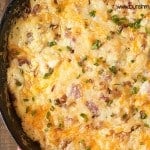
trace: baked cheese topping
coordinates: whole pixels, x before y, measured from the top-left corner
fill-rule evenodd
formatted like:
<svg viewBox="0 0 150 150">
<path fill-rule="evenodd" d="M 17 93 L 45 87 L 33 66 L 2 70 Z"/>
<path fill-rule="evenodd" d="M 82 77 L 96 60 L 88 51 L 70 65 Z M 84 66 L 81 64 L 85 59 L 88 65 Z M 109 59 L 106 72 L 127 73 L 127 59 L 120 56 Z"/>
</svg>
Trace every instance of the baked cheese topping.
<svg viewBox="0 0 150 150">
<path fill-rule="evenodd" d="M 117 9 L 112 6 L 123 5 L 150 4 L 149 0 L 132 0 L 132 2 L 123 0 L 31 0 L 31 12 L 27 15 L 17 20 L 10 33 L 8 45 L 10 65 L 8 69 L 8 86 L 11 92 L 15 97 L 14 106 L 18 115 L 21 119 L 23 128 L 29 137 L 41 144 L 41 148 L 45 150 L 146 150 L 150 149 L 150 13 L 149 9 Z"/>
</svg>

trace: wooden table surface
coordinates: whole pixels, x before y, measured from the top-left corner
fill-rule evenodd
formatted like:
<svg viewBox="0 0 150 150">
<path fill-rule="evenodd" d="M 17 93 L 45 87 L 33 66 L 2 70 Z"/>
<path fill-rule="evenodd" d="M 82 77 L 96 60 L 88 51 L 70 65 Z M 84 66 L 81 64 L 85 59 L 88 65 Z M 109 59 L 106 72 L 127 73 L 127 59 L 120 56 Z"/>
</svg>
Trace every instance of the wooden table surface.
<svg viewBox="0 0 150 150">
<path fill-rule="evenodd" d="M 1 113 L 0 115 L 0 150 L 17 150 L 17 145 L 16 143 L 10 134 L 5 125 L 2 119 Z M 1 18 L 3 13 L 5 9 L 8 2 L 8 0 L 0 0 L 0 20 Z"/>
</svg>

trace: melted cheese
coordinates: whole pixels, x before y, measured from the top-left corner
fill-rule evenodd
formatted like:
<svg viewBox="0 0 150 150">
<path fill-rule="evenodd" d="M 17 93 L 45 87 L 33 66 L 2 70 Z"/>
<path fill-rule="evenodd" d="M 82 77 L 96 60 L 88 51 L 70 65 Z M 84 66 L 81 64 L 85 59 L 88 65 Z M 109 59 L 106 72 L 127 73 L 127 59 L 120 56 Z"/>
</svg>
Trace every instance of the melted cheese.
<svg viewBox="0 0 150 150">
<path fill-rule="evenodd" d="M 64 0 L 31 0 L 31 13 L 17 20 L 10 33 L 8 45 L 10 62 L 10 66 L 8 69 L 8 86 L 11 92 L 16 98 L 14 104 L 17 114 L 21 118 L 23 128 L 30 138 L 40 143 L 42 149 L 49 150 L 140 150 L 150 150 L 150 66 L 149 62 L 150 58 L 150 37 L 148 31 L 150 32 L 150 15 L 148 9 L 138 9 L 134 10 L 128 9 L 114 9 L 110 12 L 113 5 L 123 5 L 129 1 L 113 0 L 108 1 L 100 0 Z M 125 18 L 125 20 L 129 24 L 120 23 L 121 18 Z M 142 0 L 143 4 L 149 4 L 150 0 Z M 138 4 L 138 0 L 133 0 L 132 4 Z M 117 16 L 117 20 L 113 20 L 115 16 Z M 140 18 L 140 22 L 135 22 Z"/>
</svg>

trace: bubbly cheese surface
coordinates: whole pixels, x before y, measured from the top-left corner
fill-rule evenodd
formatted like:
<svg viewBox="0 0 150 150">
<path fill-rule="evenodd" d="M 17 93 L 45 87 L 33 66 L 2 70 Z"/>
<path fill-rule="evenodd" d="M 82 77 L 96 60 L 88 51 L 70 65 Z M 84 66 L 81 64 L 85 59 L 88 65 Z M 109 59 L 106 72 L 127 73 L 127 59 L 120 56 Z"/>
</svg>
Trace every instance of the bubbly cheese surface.
<svg viewBox="0 0 150 150">
<path fill-rule="evenodd" d="M 14 106 L 18 115 L 21 119 L 23 128 L 29 137 L 41 144 L 41 149 L 48 150 L 150 150 L 150 9 L 146 8 L 140 9 L 118 9 L 117 6 L 122 5 L 150 5 L 150 0 L 133 0 L 129 1 L 121 0 L 31 0 L 31 12 L 24 17 L 17 20 L 10 33 L 8 44 L 10 65 L 8 69 L 8 86 L 11 92 L 15 97 Z"/>
</svg>

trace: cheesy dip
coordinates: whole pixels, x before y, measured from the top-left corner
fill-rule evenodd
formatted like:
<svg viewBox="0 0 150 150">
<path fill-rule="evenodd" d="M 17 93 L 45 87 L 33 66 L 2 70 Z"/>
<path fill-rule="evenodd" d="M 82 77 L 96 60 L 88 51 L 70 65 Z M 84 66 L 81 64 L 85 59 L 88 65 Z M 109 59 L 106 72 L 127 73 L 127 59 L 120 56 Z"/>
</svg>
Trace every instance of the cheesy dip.
<svg viewBox="0 0 150 150">
<path fill-rule="evenodd" d="M 141 4 L 146 5 L 150 5 L 150 0 L 53 0 L 31 0 L 31 9 L 30 13 L 17 20 L 12 27 L 9 37 L 8 46 L 9 52 L 8 85 L 10 91 L 15 97 L 14 106 L 18 115 L 21 119 L 23 129 L 31 139 L 39 142 L 42 150 L 150 150 L 150 9 L 146 8 L 128 9 L 124 8 L 120 9 L 115 6 L 128 5 L 137 5 Z"/>
</svg>

